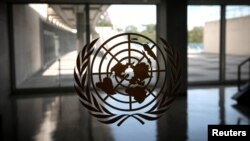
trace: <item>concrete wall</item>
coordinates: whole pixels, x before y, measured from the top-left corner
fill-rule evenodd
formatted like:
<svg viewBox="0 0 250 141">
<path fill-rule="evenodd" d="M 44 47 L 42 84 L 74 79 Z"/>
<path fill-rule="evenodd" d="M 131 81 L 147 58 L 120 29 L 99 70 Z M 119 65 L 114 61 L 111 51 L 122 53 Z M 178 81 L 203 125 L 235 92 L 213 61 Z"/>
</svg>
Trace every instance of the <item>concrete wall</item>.
<svg viewBox="0 0 250 141">
<path fill-rule="evenodd" d="M 41 16 L 35 11 L 27 5 L 13 5 L 13 13 L 14 35 L 15 58 L 16 74 L 16 81 L 17 87 L 24 81 L 31 76 L 50 64 L 56 59 L 58 55 L 62 56 L 67 53 L 76 49 L 76 34 L 63 30 L 43 20 Z"/>
<path fill-rule="evenodd" d="M 76 41 L 77 37 L 76 34 L 73 33 L 65 30 L 63 30 L 51 24 L 44 22 L 42 22 L 42 30 L 44 31 L 41 31 L 43 36 L 43 59 L 43 65 L 45 65 L 56 59 L 58 54 L 59 55 L 62 56 L 69 52 L 77 49 Z"/>
<path fill-rule="evenodd" d="M 228 19 L 226 23 L 226 53 L 229 55 L 249 55 L 250 53 L 250 16 L 246 16 L 248 17 L 243 17 L 231 19 Z M 209 22 L 205 24 L 204 33 L 204 51 L 210 53 L 219 53 L 219 21 L 212 21 L 214 22 Z"/>
<path fill-rule="evenodd" d="M 246 16 L 248 17 L 234 18 L 236 19 L 227 20 L 226 31 L 226 52 L 227 54 L 238 55 L 245 55 L 249 56 L 250 54 L 250 16 Z"/>
<path fill-rule="evenodd" d="M 14 38 L 15 56 L 16 78 L 16 82 L 17 86 L 26 79 L 38 71 L 39 71 L 42 65 L 41 48 L 40 27 L 40 21 L 38 13 L 37 13 L 27 5 L 14 5 L 13 8 L 13 14 L 14 34 Z"/>
<path fill-rule="evenodd" d="M 219 22 L 218 21 L 214 21 L 212 22 L 208 22 L 205 24 L 204 33 L 203 42 L 204 40 L 204 52 L 209 53 L 219 53 L 219 48 L 220 30 Z"/>
</svg>

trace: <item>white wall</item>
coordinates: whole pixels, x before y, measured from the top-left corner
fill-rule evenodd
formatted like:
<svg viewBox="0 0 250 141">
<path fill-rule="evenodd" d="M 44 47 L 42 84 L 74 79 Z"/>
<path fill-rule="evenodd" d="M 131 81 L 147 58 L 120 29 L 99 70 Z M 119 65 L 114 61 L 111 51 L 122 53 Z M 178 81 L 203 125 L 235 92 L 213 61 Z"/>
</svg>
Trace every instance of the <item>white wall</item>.
<svg viewBox="0 0 250 141">
<path fill-rule="evenodd" d="M 237 18 L 229 20 L 227 20 L 226 33 L 226 52 L 227 54 L 238 55 L 246 55 L 250 56 L 250 16 L 246 16 L 248 17 Z"/>
<path fill-rule="evenodd" d="M 226 53 L 232 55 L 245 55 L 249 56 L 250 54 L 250 16 L 246 16 L 248 17 L 243 17 L 231 19 L 228 19 L 226 23 Z M 219 21 L 211 21 L 213 22 L 208 22 L 205 24 L 204 33 L 204 52 L 209 53 L 219 53 Z"/>
<path fill-rule="evenodd" d="M 219 51 L 219 42 L 220 34 L 219 29 L 220 31 L 219 26 L 219 22 L 217 21 L 212 21 L 214 22 L 209 22 L 205 24 L 204 33 L 203 42 L 204 40 L 204 52 L 207 53 L 218 53 Z"/>
<path fill-rule="evenodd" d="M 40 36 L 40 18 L 38 13 L 37 13 L 31 8 L 27 5 L 14 5 L 13 8 L 13 13 L 14 35 L 14 40 L 15 56 L 16 78 L 16 80 L 17 86 L 26 79 L 30 76 L 39 71 L 42 65 L 41 39 Z"/>
</svg>

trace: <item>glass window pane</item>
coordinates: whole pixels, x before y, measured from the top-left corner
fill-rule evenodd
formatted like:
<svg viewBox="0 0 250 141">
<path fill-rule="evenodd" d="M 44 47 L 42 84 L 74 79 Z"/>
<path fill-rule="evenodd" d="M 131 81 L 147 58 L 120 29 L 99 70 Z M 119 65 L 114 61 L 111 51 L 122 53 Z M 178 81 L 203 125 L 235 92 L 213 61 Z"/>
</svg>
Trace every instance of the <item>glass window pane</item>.
<svg viewBox="0 0 250 141">
<path fill-rule="evenodd" d="M 119 33 L 130 32 L 135 33 L 139 33 L 144 35 L 155 41 L 156 37 L 156 5 L 121 5 L 113 4 L 111 5 L 90 5 L 90 16 L 91 34 L 92 38 L 99 36 L 104 40 L 110 37 Z M 93 9 L 101 9 L 97 11 Z"/>
<path fill-rule="evenodd" d="M 217 81 L 219 78 L 219 37 L 220 21 L 219 23 L 220 17 L 220 6 L 188 6 L 188 82 L 209 81 Z"/>
<path fill-rule="evenodd" d="M 73 74 L 77 50 L 76 17 L 76 5 L 29 4 L 18 4 L 13 6 L 13 13 L 14 35 L 15 62 L 16 76 L 16 82 L 17 88 L 27 88 L 50 87 L 73 86 L 74 83 Z"/>
</svg>

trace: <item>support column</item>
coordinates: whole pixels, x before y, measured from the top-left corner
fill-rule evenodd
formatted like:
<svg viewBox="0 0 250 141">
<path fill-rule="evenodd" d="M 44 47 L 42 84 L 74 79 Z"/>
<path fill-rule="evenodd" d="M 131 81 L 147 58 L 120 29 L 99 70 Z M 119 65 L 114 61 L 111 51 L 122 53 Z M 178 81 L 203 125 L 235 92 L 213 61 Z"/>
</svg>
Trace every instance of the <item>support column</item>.
<svg viewBox="0 0 250 141">
<path fill-rule="evenodd" d="M 221 79 L 219 79 L 221 83 L 224 83 L 225 81 L 225 76 L 226 70 L 225 72 L 226 66 L 226 51 L 225 47 L 226 35 L 226 21 L 225 17 L 226 7 L 225 5 L 221 5 L 221 9 L 220 18 L 221 16 L 220 25 L 220 59 L 219 66 L 220 64 L 219 78 Z"/>
<path fill-rule="evenodd" d="M 77 23 L 77 35 L 78 47 L 78 51 L 87 43 L 86 34 L 86 14 L 83 10 L 79 10 L 77 14 L 76 13 Z"/>
<path fill-rule="evenodd" d="M 182 69 L 182 72 L 181 87 L 179 91 L 181 95 L 186 95 L 187 91 L 187 1 L 176 2 L 175 0 L 169 0 L 165 1 L 162 1 L 158 6 L 158 13 L 157 17 L 159 17 L 157 20 L 158 28 L 157 26 L 158 32 L 158 38 L 162 37 L 168 41 L 174 48 L 177 48 L 177 50 L 180 56 L 180 61 Z M 159 39 L 158 42 L 160 43 Z"/>
<path fill-rule="evenodd" d="M 181 95 L 186 95 L 187 91 L 187 1 L 185 0 L 176 2 L 178 1 L 175 0 L 167 0 L 166 7 L 166 23 L 166 38 L 173 47 L 177 48 L 177 50 L 179 53 L 180 57 L 180 61 L 182 69 L 182 76 L 180 92 Z"/>
<path fill-rule="evenodd" d="M 187 96 L 186 98 L 187 92 L 187 0 L 180 1 L 172 0 L 161 1 L 161 2 L 158 6 L 158 15 L 159 19 L 157 20 L 158 24 L 158 35 L 166 39 L 172 46 L 176 48 L 179 53 L 180 57 L 180 61 L 182 69 L 181 88 L 179 89 L 180 95 L 173 103 L 170 109 L 157 121 L 158 127 L 158 140 L 171 140 L 180 141 L 187 140 L 187 111 Z"/>
</svg>

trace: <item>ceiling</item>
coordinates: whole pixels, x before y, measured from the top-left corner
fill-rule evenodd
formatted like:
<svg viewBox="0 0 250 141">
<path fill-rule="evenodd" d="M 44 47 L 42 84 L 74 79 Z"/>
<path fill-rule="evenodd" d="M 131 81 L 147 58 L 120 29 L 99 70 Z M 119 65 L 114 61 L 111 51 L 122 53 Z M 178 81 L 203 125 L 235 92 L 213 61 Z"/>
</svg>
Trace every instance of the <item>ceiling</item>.
<svg viewBox="0 0 250 141">
<path fill-rule="evenodd" d="M 48 16 L 49 16 L 55 19 L 73 29 L 76 29 L 76 22 L 77 24 L 76 14 L 79 13 L 85 12 L 85 5 L 78 5 L 60 4 L 50 4 L 48 7 Z M 89 17 L 91 25 L 95 25 L 101 14 L 106 11 L 109 6 L 110 5 L 90 5 L 89 8 Z"/>
</svg>

